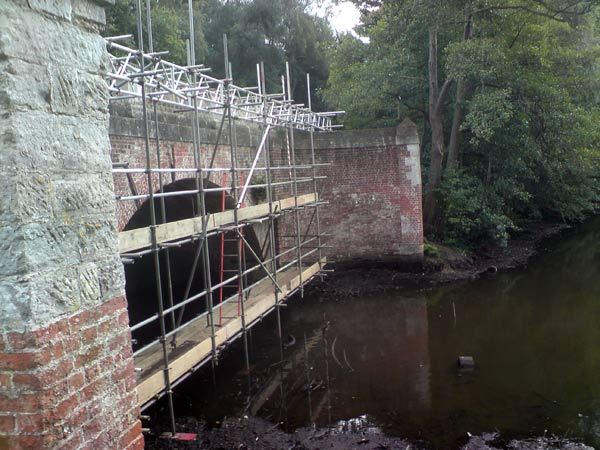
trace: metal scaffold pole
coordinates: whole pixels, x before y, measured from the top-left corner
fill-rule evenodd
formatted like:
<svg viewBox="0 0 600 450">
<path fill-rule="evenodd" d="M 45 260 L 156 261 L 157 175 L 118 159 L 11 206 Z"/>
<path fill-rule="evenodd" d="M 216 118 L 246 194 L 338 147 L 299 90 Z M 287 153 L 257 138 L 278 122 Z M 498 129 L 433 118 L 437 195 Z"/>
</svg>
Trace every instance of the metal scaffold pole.
<svg viewBox="0 0 600 450">
<path fill-rule="evenodd" d="M 294 198 L 294 214 L 296 249 L 296 262 L 300 279 L 300 288 L 301 296 L 304 296 L 304 290 L 302 276 L 302 246 L 300 230 L 300 221 L 298 199 L 298 189 L 296 165 L 294 129 L 290 123 L 287 131 L 289 136 L 288 138 L 289 150 L 291 154 L 291 172 L 292 176 L 291 193 Z M 286 62 L 286 71 L 287 101 L 291 103 L 292 99 L 290 75 L 290 67 L 288 62 Z"/>
<path fill-rule="evenodd" d="M 146 9 L 147 23 L 148 45 L 149 52 L 152 53 L 154 52 L 153 39 L 152 22 L 151 11 L 150 0 L 146 0 Z"/>
<path fill-rule="evenodd" d="M 196 197 L 198 216 L 204 218 L 198 250 L 201 254 L 203 260 L 202 269 L 202 278 L 206 293 L 204 297 L 207 314 L 206 318 L 210 331 L 211 353 L 211 370 L 213 382 L 216 383 L 215 364 L 217 360 L 217 352 L 215 332 L 213 292 L 212 285 L 212 280 L 210 270 L 210 253 L 206 228 L 206 221 L 207 213 L 206 208 L 205 185 L 203 173 L 203 166 L 200 143 L 200 132 L 197 102 L 197 97 L 190 91 L 191 102 L 193 106 L 192 123 L 191 123 L 193 142 L 193 150 L 194 164 L 197 171 L 195 179 L 197 192 Z M 195 36 L 193 2 L 192 0 L 188 0 L 189 32 L 189 59 L 188 64 L 191 68 L 195 66 Z M 195 255 L 194 262 L 194 271 L 190 273 L 190 277 L 188 281 L 188 286 L 191 286 L 195 270 L 198 262 Z M 194 84 L 196 84 L 196 71 L 192 69 L 191 77 Z M 181 319 L 183 312 L 183 308 L 180 317 Z M 189 289 L 187 293 L 189 296 Z"/>
<path fill-rule="evenodd" d="M 152 167 L 150 147 L 149 128 L 146 100 L 145 83 L 144 77 L 141 77 L 140 83 L 144 129 L 144 140 L 147 174 L 147 179 L 149 198 L 150 231 L 152 244 L 151 246 L 154 266 L 155 283 L 157 296 L 157 302 L 160 330 L 160 341 L 162 348 L 163 376 L 168 405 L 171 432 L 174 437 L 176 433 L 175 417 L 170 377 L 169 370 L 169 358 L 166 339 L 166 331 L 163 302 L 160 261 L 159 254 L 160 250 L 157 243 L 156 234 L 156 219 L 152 173 L 149 169 Z M 138 39 L 141 47 L 143 40 L 141 18 L 141 0 L 137 0 L 138 24 Z M 140 54 L 141 63 L 143 66 L 143 55 L 141 49 Z"/>
<path fill-rule="evenodd" d="M 237 149 L 235 123 L 231 111 L 231 95 L 229 73 L 229 64 L 227 36 L 223 34 L 224 52 L 224 64 L 226 76 L 225 84 L 226 98 L 225 105 L 227 109 L 229 134 L 230 161 L 231 173 L 230 179 L 231 187 L 231 194 L 235 206 L 233 210 L 233 225 L 236 231 L 236 245 L 238 272 L 238 280 L 239 309 L 242 325 L 242 333 L 246 368 L 249 374 L 250 366 L 248 340 L 246 319 L 245 314 L 245 302 L 243 248 L 243 242 L 239 233 L 240 227 L 238 216 L 238 196 L 237 192 L 238 176 L 236 169 Z"/>
<path fill-rule="evenodd" d="M 269 249 L 269 255 L 271 258 L 271 273 L 273 280 L 274 297 L 277 321 L 277 333 L 279 340 L 280 357 L 283 359 L 283 339 L 279 291 L 277 284 L 277 268 L 276 251 L 275 228 L 275 212 L 273 208 L 273 194 L 271 164 L 270 143 L 267 135 L 264 156 L 264 162 L 266 169 L 266 194 L 268 206 L 268 227 Z M 266 80 L 264 70 L 264 65 L 262 62 L 257 66 L 258 82 L 260 92 L 264 94 L 266 91 Z M 263 114 L 263 127 L 266 130 L 268 126 L 266 114 Z M 267 110 L 266 96 L 264 97 L 263 104 L 263 113 Z"/>
<path fill-rule="evenodd" d="M 319 188 L 318 168 L 327 164 L 316 162 L 314 132 L 335 130 L 332 119 L 337 113 L 318 113 L 311 110 L 310 79 L 307 74 L 308 106 L 292 100 L 290 65 L 286 64 L 280 92 L 268 94 L 264 63 L 257 64 L 257 86 L 241 87 L 234 83 L 227 38 L 224 34 L 224 79 L 208 75 L 210 69 L 196 63 L 194 14 L 196 10 L 193 0 L 187 0 L 189 33 L 187 41 L 187 65 L 168 62 L 167 52 L 155 51 L 152 20 L 151 0 L 136 0 L 136 49 L 124 44 L 134 36 L 128 35 L 105 38 L 109 54 L 109 68 L 106 80 L 111 101 L 140 102 L 142 118 L 143 157 L 138 161 L 113 160 L 113 177 L 127 177 L 126 183 L 118 184 L 117 207 L 131 216 L 128 223 L 119 234 L 119 249 L 123 262 L 145 270 L 142 282 L 151 285 L 151 290 L 143 292 L 144 308 L 155 292 L 156 307 L 130 325 L 132 335 L 143 336 L 145 331 L 152 336 L 134 344 L 133 358 L 136 365 L 138 401 L 141 411 L 163 398 L 167 402 L 170 436 L 177 438 L 173 389 L 210 360 L 214 380 L 219 351 L 239 337 L 243 339 L 245 368 L 250 372 L 249 332 L 269 312 L 276 311 L 280 353 L 283 359 L 282 306 L 297 291 L 304 295 L 304 284 L 322 272 L 323 264 Z M 180 113 L 188 125 L 175 127 L 183 134 L 181 144 L 172 140 L 169 119 Z M 247 145 L 237 133 L 240 122 L 247 124 L 252 137 Z M 295 144 L 297 131 L 308 133 L 311 149 Z M 203 131 L 204 115 L 215 118 L 214 130 Z M 277 159 L 281 136 L 288 158 Z M 305 221 L 303 211 L 315 207 L 314 215 Z M 261 243 L 254 233 L 262 226 Z M 215 323 L 215 313 L 226 320 Z M 213 243 L 220 239 L 218 250 Z"/>
<path fill-rule="evenodd" d="M 205 305 L 208 313 L 207 318 L 207 322 L 210 328 L 211 347 L 212 357 L 211 362 L 214 376 L 214 364 L 216 360 L 217 349 L 216 348 L 215 327 L 213 305 L 213 296 L 212 281 L 210 271 L 210 258 L 207 233 L 204 224 L 201 234 L 201 250 L 203 258 L 203 280 L 206 292 L 205 299 Z M 203 218 L 207 218 L 204 181 L 203 177 L 201 152 L 199 142 L 199 130 L 198 111 L 194 108 L 193 119 L 194 153 L 195 162 L 197 170 L 197 175 L 196 179 L 198 191 L 197 196 L 197 201 L 199 209 L 198 215 Z M 193 99 L 194 103 L 197 100 Z"/>
<path fill-rule="evenodd" d="M 311 162 L 312 168 L 313 192 L 318 200 L 318 186 L 316 166 L 315 148 L 314 139 L 314 129 L 309 130 L 310 142 Z M 320 205 L 318 201 L 315 206 L 316 226 L 315 224 L 318 250 L 318 261 L 320 270 L 322 270 L 322 243 L 321 236 L 320 213 Z M 307 92 L 308 106 L 309 110 L 312 110 L 312 98 L 310 78 L 310 74 L 306 73 L 307 87 Z"/>
<path fill-rule="evenodd" d="M 169 248 L 164 249 L 165 255 L 165 266 L 167 281 L 167 301 L 170 310 L 174 306 L 174 302 L 172 284 L 172 278 L 170 252 Z M 153 106 L 153 117 L 155 125 L 155 139 L 157 163 L 157 167 L 160 168 L 161 164 L 161 152 L 159 127 L 157 107 L 157 102 L 153 100 L 152 102 Z M 161 223 L 167 223 L 166 207 L 165 202 L 165 197 L 160 197 L 160 205 Z M 158 172 L 159 188 L 160 193 L 164 193 L 163 172 Z M 170 315 L 172 328 L 175 328 L 175 313 L 171 311 Z"/>
</svg>

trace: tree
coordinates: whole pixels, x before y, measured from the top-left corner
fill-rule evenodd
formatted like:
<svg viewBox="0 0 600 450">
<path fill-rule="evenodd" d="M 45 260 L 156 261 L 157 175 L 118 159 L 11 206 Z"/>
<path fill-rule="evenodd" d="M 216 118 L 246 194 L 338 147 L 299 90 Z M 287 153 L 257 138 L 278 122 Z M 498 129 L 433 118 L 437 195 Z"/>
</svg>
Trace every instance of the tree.
<svg viewBox="0 0 600 450">
<path fill-rule="evenodd" d="M 212 51 L 209 61 L 217 74 L 222 75 L 223 58 L 222 33 L 228 34 L 230 60 L 233 64 L 233 73 L 236 83 L 244 85 L 257 85 L 255 63 L 264 62 L 267 76 L 267 88 L 272 92 L 282 92 L 281 76 L 285 74 L 285 61 L 289 62 L 291 68 L 292 98 L 300 102 L 306 102 L 306 73 L 310 73 L 315 92 L 324 85 L 328 76 L 329 66 L 326 56 L 326 51 L 333 38 L 331 29 L 325 20 L 310 14 L 309 9 L 310 2 L 299 0 L 254 0 L 250 2 L 233 0 L 207 12 L 208 18 L 206 36 Z M 318 107 L 323 107 L 317 96 L 313 95 Z"/>
<path fill-rule="evenodd" d="M 310 72 L 314 108 L 326 107 L 316 93 L 327 81 L 329 69 L 326 52 L 333 39 L 332 32 L 326 20 L 310 14 L 310 0 L 231 0 L 224 2 L 217 0 L 194 0 L 195 48 L 196 62 L 211 68 L 214 76 L 225 77 L 223 34 L 227 34 L 229 60 L 232 64 L 234 83 L 243 86 L 257 86 L 256 64 L 264 61 L 267 74 L 267 89 L 271 92 L 281 92 L 281 76 L 285 74 L 285 62 L 289 61 L 291 69 L 292 96 L 295 101 L 306 102 L 306 74 Z M 186 41 L 189 37 L 187 0 L 153 0 L 151 4 L 155 50 L 169 50 L 169 59 L 180 64 L 186 64 L 187 56 Z M 117 0 L 116 4 L 108 9 L 107 22 L 110 35 L 136 34 L 136 0 Z M 147 36 L 146 21 L 143 19 L 144 35 Z"/>
<path fill-rule="evenodd" d="M 183 65 L 187 64 L 187 48 L 186 41 L 189 37 L 188 9 L 187 2 L 179 0 L 162 0 L 159 2 L 151 1 L 152 28 L 154 51 L 163 51 L 168 50 L 169 54 L 166 58 L 173 62 Z M 137 29 L 137 0 L 117 0 L 115 4 L 107 9 L 107 26 L 106 35 L 111 36 L 132 34 L 134 45 L 139 48 Z M 205 17 L 204 11 L 208 4 L 219 0 L 195 0 L 194 5 L 195 56 L 197 61 L 203 61 L 207 56 L 208 52 L 203 29 L 203 24 Z M 142 1 L 143 17 L 142 24 L 144 40 L 144 50 L 148 52 L 148 35 L 145 6 L 146 2 Z"/>
<path fill-rule="evenodd" d="M 360 61 L 340 52 L 335 53 L 326 94 L 331 101 L 338 100 L 334 107 L 346 109 L 350 120 L 356 115 L 355 108 L 377 98 L 380 105 L 397 104 L 400 115 L 408 116 L 419 123 L 424 131 L 424 166 L 427 171 L 424 205 L 426 229 L 431 234 L 459 237 L 464 241 L 488 238 L 504 243 L 507 232 L 519 219 L 551 215 L 574 219 L 595 208 L 598 201 L 598 187 L 594 183 L 594 171 L 598 171 L 598 134 L 590 119 L 598 114 L 598 96 L 581 94 L 598 92 L 598 15 L 596 1 L 556 0 L 462 0 L 444 2 L 432 0 L 357 0 L 363 11 L 363 31 L 370 42 L 362 46 Z M 375 113 L 360 123 L 377 125 L 396 120 L 394 109 L 373 106 L 365 111 Z M 472 193 L 471 202 L 464 201 L 465 197 L 453 195 L 450 187 L 457 191 Z M 460 229 L 467 219 L 477 226 L 464 226 L 463 230 L 479 230 L 461 235 Z M 351 66 L 344 79 L 333 75 Z M 355 78 L 371 72 L 375 72 L 368 81 Z M 358 97 L 350 101 L 344 91 L 354 92 Z M 385 68 L 385 77 L 379 72 L 380 68 Z"/>
<path fill-rule="evenodd" d="M 380 1 L 358 1 L 371 24 L 369 36 L 374 46 L 383 48 L 390 47 L 385 43 L 391 40 L 397 41 L 407 49 L 400 54 L 405 57 L 405 64 L 426 68 L 421 78 L 427 81 L 427 119 L 430 130 L 430 146 L 428 179 L 424 194 L 424 221 L 427 229 L 431 230 L 438 227 L 440 214 L 438 191 L 442 178 L 445 149 L 444 117 L 446 110 L 446 102 L 453 82 L 452 78 L 446 78 L 440 87 L 438 58 L 440 33 L 444 33 L 443 39 L 456 28 L 456 13 L 458 1 L 450 0 L 428 0 L 410 1 L 399 0 L 390 2 Z M 386 59 L 397 57 L 394 53 L 382 52 L 380 56 Z M 413 75 L 400 74 L 399 79 L 405 79 Z M 427 41 L 426 52 L 419 44 Z M 399 34 L 397 30 L 402 30 Z"/>
</svg>

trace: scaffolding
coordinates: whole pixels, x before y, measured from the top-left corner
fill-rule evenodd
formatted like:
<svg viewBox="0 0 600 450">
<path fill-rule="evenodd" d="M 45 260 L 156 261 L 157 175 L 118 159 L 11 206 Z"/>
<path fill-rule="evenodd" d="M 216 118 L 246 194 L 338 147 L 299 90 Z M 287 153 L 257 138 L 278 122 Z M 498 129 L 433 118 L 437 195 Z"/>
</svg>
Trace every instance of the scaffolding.
<svg viewBox="0 0 600 450">
<path fill-rule="evenodd" d="M 143 257 L 152 258 L 152 274 L 156 299 L 155 311 L 148 317 L 131 325 L 132 333 L 158 323 L 159 335 L 133 351 L 138 381 L 138 404 L 142 410 L 166 396 L 170 420 L 170 433 L 176 434 L 173 388 L 208 361 L 215 365 L 224 346 L 241 336 L 243 343 L 245 364 L 249 370 L 248 330 L 270 312 L 275 310 L 281 349 L 281 325 L 280 308 L 286 299 L 323 271 L 324 264 L 320 209 L 326 204 L 318 196 L 321 164 L 315 163 L 314 132 L 333 130 L 332 118 L 341 112 L 316 113 L 312 111 L 309 74 L 307 75 L 308 105 L 294 103 L 291 93 L 289 64 L 282 79 L 281 92 L 272 95 L 267 91 L 264 66 L 257 63 L 257 86 L 241 88 L 233 83 L 225 35 L 223 44 L 225 79 L 209 76 L 209 69 L 195 62 L 192 0 L 188 0 L 190 36 L 188 43 L 188 65 L 182 66 L 166 61 L 167 52 L 155 52 L 153 48 L 150 3 L 145 4 L 148 51 L 144 50 L 142 1 L 137 0 L 137 50 L 125 45 L 132 35 L 105 38 L 110 62 L 107 81 L 111 102 L 132 99 L 139 102 L 142 111 L 145 160 L 139 167 L 113 162 L 113 177 L 126 177 L 132 193 L 116 197 L 119 203 L 134 204 L 139 210 L 143 204 L 148 205 L 147 226 L 119 232 L 119 249 L 123 263 L 135 265 Z M 166 167 L 159 130 L 158 108 L 161 104 L 189 116 L 192 132 L 194 167 Z M 173 251 L 185 245 L 193 246 L 194 254 L 184 295 L 175 299 L 172 283 Z M 236 125 L 238 121 L 252 122 L 260 131 L 260 140 L 250 164 L 239 165 Z M 212 154 L 202 154 L 199 117 L 200 113 L 214 115 L 219 126 Z M 194 200 L 194 215 L 183 220 L 167 221 L 169 202 L 174 196 Z M 293 135 L 298 129 L 310 135 L 310 162 L 297 163 Z M 166 176 L 193 179 L 193 187 L 183 190 L 164 189 Z M 257 223 L 267 230 L 260 251 L 248 242 L 248 233 Z M 283 139 L 286 159 L 276 160 L 271 153 L 274 134 Z M 216 149 L 223 145 L 229 146 L 229 165 L 215 168 Z M 220 251 L 218 268 L 210 257 L 210 238 L 220 240 Z M 219 211 L 207 211 L 207 197 L 216 193 L 223 197 Z M 265 193 L 265 202 L 251 205 L 246 201 L 255 189 Z M 203 310 L 188 321 L 182 319 L 192 305 L 201 305 Z M 228 179 L 228 186 L 214 186 L 209 182 L 212 175 Z M 139 193 L 132 178 L 144 177 L 145 192 Z M 192 292 L 192 279 L 202 277 L 203 290 Z M 290 234 L 277 233 L 276 227 L 285 222 Z M 225 255 L 225 242 L 232 242 L 233 254 Z M 226 256 L 235 260 L 228 270 L 223 261 Z M 233 205 L 225 208 L 226 196 Z M 218 273 L 217 282 L 212 274 L 216 269 Z"/>
</svg>

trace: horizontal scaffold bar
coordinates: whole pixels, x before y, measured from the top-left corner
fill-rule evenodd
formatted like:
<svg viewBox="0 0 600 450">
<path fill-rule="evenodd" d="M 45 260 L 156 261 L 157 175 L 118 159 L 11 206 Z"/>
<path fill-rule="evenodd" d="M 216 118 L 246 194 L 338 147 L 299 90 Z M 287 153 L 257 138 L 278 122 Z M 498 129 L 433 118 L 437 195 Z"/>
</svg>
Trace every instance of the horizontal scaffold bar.
<svg viewBox="0 0 600 450">
<path fill-rule="evenodd" d="M 156 225 L 156 240 L 158 244 L 203 233 L 204 215 L 192 218 Z M 151 227 L 147 227 L 124 231 L 119 233 L 119 253 L 126 253 L 152 246 Z M 313 193 L 297 196 L 297 205 L 294 196 L 273 202 L 272 211 L 279 212 L 318 201 L 318 196 Z M 237 209 L 237 221 L 246 221 L 268 216 L 269 212 L 269 203 L 265 203 Z M 206 233 L 235 223 L 233 209 L 209 215 Z"/>
</svg>

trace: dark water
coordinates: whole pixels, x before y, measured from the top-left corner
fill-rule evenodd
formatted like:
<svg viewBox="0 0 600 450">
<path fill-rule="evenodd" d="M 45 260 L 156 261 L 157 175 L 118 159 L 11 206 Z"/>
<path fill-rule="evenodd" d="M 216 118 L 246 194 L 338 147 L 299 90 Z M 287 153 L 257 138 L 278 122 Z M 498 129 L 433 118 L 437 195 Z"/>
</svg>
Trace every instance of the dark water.
<svg viewBox="0 0 600 450">
<path fill-rule="evenodd" d="M 498 274 L 492 277 L 458 285 L 410 291 L 324 303 L 313 297 L 294 302 L 282 312 L 285 334 L 294 336 L 296 342 L 284 350 L 284 362 L 280 362 L 274 316 L 255 328 L 251 341 L 252 372 L 248 380 L 239 343 L 228 350 L 216 371 L 218 381 L 216 390 L 211 387 L 209 370 L 198 374 L 176 394 L 180 415 L 193 415 L 215 422 L 248 406 L 249 413 L 280 422 L 287 431 L 314 423 L 318 426 L 348 424 L 351 419 L 368 423 L 389 434 L 407 438 L 426 448 L 456 448 L 465 443 L 467 435 L 499 430 L 504 439 L 551 435 L 575 439 L 600 448 L 600 218 L 595 219 L 545 243 L 539 255 L 524 269 Z M 455 361 L 460 354 L 473 356 L 477 364 L 473 371 L 459 371 Z"/>
</svg>

